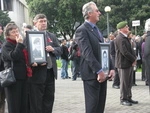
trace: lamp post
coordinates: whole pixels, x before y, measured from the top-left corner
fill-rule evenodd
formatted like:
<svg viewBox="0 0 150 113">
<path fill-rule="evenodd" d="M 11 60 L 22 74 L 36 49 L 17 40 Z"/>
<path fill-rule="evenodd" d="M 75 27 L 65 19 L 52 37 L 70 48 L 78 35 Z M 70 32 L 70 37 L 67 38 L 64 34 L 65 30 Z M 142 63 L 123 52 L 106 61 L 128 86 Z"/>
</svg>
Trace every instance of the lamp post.
<svg viewBox="0 0 150 113">
<path fill-rule="evenodd" d="M 104 9 L 107 14 L 107 38 L 109 35 L 109 12 L 111 11 L 111 7 L 110 6 L 106 6 L 105 9 Z"/>
</svg>

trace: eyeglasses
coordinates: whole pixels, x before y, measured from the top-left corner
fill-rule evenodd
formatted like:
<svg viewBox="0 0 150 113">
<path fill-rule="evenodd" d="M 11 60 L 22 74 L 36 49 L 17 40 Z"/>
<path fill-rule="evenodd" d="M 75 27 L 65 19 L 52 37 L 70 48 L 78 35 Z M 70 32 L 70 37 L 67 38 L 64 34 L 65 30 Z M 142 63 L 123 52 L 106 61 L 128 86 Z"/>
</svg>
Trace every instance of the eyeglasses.
<svg viewBox="0 0 150 113">
<path fill-rule="evenodd" d="M 19 30 L 13 30 L 9 32 L 12 34 L 19 33 Z"/>
<path fill-rule="evenodd" d="M 44 23 L 42 22 L 46 23 L 48 21 L 45 19 L 39 19 L 38 22 L 40 23 Z"/>
</svg>

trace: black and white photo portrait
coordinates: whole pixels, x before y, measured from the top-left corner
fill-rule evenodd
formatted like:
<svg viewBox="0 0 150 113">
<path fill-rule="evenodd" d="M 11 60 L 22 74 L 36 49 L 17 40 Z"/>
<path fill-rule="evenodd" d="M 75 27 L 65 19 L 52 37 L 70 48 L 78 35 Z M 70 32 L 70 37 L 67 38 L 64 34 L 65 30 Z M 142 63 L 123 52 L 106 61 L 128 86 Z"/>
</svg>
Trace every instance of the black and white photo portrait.
<svg viewBox="0 0 150 113">
<path fill-rule="evenodd" d="M 40 38 L 38 37 L 32 37 L 32 41 L 33 45 L 32 43 L 33 47 L 32 50 L 33 48 L 33 58 L 36 59 L 41 59 L 43 56 L 42 50 L 41 47 L 42 47 Z"/>
<path fill-rule="evenodd" d="M 29 53 L 29 61 L 31 64 L 35 62 L 38 63 L 42 63 L 46 62 L 46 58 L 45 43 L 45 33 L 43 32 L 32 31 L 28 31 L 27 34 L 27 40 L 28 48 L 27 46 Z"/>
</svg>

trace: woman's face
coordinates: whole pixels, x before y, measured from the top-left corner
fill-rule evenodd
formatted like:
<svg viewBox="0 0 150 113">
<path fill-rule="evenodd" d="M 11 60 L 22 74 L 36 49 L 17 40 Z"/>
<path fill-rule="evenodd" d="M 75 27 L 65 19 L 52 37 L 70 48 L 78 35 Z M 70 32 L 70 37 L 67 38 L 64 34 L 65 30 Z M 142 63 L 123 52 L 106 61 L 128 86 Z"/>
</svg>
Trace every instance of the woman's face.
<svg viewBox="0 0 150 113">
<path fill-rule="evenodd" d="M 16 36 L 17 38 L 19 36 L 19 32 L 18 28 L 14 29 L 13 29 L 9 31 L 9 36 L 7 37 L 13 40 L 16 40 Z"/>
</svg>

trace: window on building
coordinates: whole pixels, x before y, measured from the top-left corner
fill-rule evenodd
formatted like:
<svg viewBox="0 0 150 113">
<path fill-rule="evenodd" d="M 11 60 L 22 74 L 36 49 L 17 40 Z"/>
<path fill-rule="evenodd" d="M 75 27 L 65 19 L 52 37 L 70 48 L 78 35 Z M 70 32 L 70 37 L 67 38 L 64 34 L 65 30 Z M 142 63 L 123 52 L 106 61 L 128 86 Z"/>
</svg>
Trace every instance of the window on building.
<svg viewBox="0 0 150 113">
<path fill-rule="evenodd" d="M 1 5 L 1 0 L 0 1 L 0 10 L 2 10 Z"/>
<path fill-rule="evenodd" d="M 14 0 L 3 0 L 4 6 L 4 11 L 12 11 L 12 1 Z"/>
</svg>

